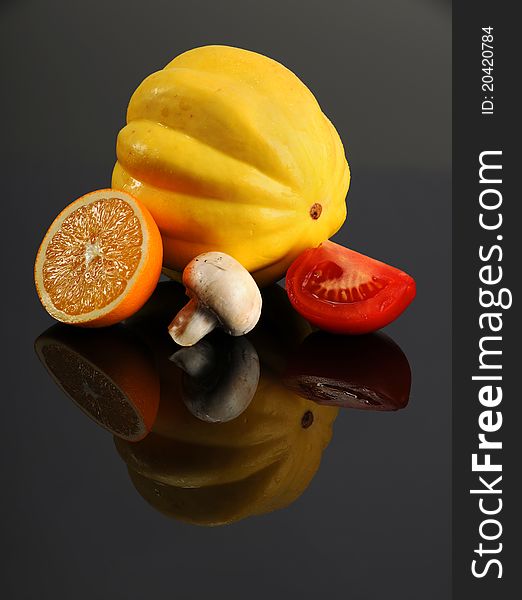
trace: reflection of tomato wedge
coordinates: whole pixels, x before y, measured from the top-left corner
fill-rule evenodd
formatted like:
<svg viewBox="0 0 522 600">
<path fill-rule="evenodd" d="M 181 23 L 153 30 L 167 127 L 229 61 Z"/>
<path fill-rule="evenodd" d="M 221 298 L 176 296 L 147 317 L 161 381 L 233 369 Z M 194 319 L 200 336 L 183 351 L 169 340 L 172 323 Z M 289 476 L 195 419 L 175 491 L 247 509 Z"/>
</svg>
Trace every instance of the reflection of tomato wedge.
<svg viewBox="0 0 522 600">
<path fill-rule="evenodd" d="M 382 332 L 359 336 L 336 336 L 325 332 L 317 331 L 308 336 L 290 360 L 284 378 L 284 384 L 298 395 L 324 405 L 376 411 L 393 411 L 404 408 L 408 404 L 411 384 L 411 371 L 407 357 L 396 343 Z"/>
<path fill-rule="evenodd" d="M 316 248 L 305 251 L 293 262 L 286 276 L 286 287 L 289 298 L 295 309 L 314 325 L 324 330 L 336 333 L 361 334 L 375 331 L 389 324 L 399 316 L 414 298 L 416 289 L 414 278 L 396 268 L 328 241 Z"/>
</svg>

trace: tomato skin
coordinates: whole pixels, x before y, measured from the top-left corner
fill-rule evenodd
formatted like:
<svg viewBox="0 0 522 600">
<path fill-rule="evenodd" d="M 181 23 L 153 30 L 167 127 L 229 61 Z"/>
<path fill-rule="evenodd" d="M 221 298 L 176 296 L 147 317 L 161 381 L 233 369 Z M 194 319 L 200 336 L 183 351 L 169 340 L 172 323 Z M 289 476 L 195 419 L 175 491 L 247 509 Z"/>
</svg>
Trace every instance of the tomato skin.
<svg viewBox="0 0 522 600">
<path fill-rule="evenodd" d="M 396 319 L 412 301 L 416 293 L 416 286 L 413 278 L 401 270 L 328 241 L 315 248 L 306 250 L 291 264 L 286 277 L 286 290 L 291 303 L 297 311 L 313 325 L 325 331 L 343 334 L 361 334 L 370 333 L 386 326 Z"/>
</svg>

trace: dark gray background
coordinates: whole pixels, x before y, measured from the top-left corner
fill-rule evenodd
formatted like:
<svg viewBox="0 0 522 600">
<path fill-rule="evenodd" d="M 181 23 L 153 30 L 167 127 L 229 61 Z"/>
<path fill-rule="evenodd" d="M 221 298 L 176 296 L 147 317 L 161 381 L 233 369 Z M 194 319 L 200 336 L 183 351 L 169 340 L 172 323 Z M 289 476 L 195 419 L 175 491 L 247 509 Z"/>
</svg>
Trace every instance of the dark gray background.
<svg viewBox="0 0 522 600">
<path fill-rule="evenodd" d="M 1 116 L 3 311 L 7 339 L 3 364 L 3 417 L 1 421 L 3 596 L 9 598 L 135 599 L 156 597 L 252 599 L 267 598 L 441 599 L 450 597 L 450 310 L 451 25 L 449 3 L 435 0 L 287 1 L 103 1 L 13 0 L 0 3 Z M 47 227 L 63 206 L 84 192 L 109 185 L 117 131 L 123 125 L 126 104 L 137 83 L 185 49 L 209 43 L 225 43 L 263 52 L 289 66 L 309 85 L 344 140 L 354 179 L 348 197 L 348 219 L 337 239 L 358 250 L 403 268 L 417 279 L 418 297 L 408 312 L 387 330 L 410 358 L 414 380 L 409 408 L 389 414 L 349 411 L 339 416 L 320 470 L 304 495 L 288 509 L 216 529 L 198 528 L 168 520 L 147 506 L 135 492 L 109 435 L 97 427 L 60 394 L 33 354 L 33 339 L 52 323 L 37 301 L 32 279 L 33 257 Z"/>
</svg>

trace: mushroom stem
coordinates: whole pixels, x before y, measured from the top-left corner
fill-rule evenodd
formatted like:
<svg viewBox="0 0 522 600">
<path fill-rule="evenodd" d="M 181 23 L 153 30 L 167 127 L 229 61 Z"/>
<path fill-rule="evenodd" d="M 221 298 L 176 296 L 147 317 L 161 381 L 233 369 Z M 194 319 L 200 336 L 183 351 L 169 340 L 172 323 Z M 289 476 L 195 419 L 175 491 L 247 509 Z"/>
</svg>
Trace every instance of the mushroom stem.
<svg viewBox="0 0 522 600">
<path fill-rule="evenodd" d="M 197 299 L 192 298 L 187 304 L 176 316 L 168 327 L 169 333 L 175 342 L 181 346 L 192 346 L 209 333 L 219 324 L 218 320 L 213 312 L 198 302 Z"/>
</svg>

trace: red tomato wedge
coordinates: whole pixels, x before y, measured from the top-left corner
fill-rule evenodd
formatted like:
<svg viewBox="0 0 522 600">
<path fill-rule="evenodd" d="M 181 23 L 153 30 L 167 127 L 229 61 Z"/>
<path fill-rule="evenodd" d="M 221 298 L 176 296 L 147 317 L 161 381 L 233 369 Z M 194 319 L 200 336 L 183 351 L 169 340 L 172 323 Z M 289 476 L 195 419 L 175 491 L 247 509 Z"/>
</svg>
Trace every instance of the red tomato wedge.
<svg viewBox="0 0 522 600">
<path fill-rule="evenodd" d="M 401 270 L 326 240 L 318 247 L 304 251 L 291 265 L 286 276 L 286 287 L 289 298 L 295 309 L 312 324 L 326 331 L 347 334 L 363 334 L 375 331 L 394 321 L 405 309 L 415 297 L 416 287 L 414 279 Z"/>
</svg>

